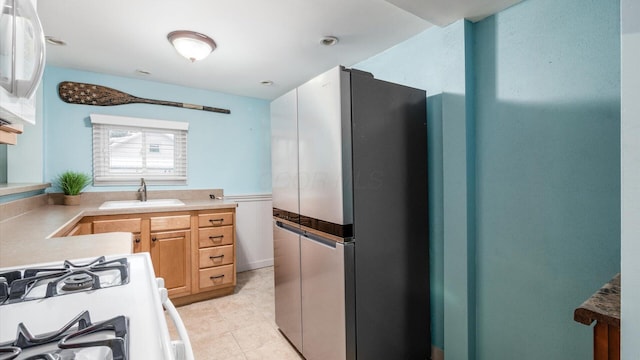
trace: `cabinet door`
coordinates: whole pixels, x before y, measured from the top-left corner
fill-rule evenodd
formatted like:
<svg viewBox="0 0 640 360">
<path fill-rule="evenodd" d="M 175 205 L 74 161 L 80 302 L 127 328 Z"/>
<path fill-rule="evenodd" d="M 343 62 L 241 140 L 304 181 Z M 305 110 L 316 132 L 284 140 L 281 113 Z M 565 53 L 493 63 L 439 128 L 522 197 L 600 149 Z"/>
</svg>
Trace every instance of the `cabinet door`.
<svg viewBox="0 0 640 360">
<path fill-rule="evenodd" d="M 142 235 L 139 233 L 134 233 L 132 234 L 133 242 L 133 252 L 135 253 L 139 253 L 144 251 L 143 246 L 142 239 Z"/>
<path fill-rule="evenodd" d="M 151 256 L 156 276 L 164 278 L 166 287 L 170 296 L 181 295 L 188 295 L 191 290 L 191 274 L 190 231 L 185 229 L 185 231 L 163 232 L 157 232 L 151 233 Z"/>
</svg>

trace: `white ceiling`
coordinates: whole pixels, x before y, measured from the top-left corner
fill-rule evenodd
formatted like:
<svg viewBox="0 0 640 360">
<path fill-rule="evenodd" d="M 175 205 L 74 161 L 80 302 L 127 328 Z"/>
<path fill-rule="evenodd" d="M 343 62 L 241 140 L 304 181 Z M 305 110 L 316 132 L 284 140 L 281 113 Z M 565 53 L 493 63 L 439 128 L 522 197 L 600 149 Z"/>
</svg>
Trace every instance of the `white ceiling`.
<svg viewBox="0 0 640 360">
<path fill-rule="evenodd" d="M 439 24 L 446 24 L 463 17 L 470 18 L 486 16 L 520 0 L 481 0 L 482 6 L 478 7 L 478 0 L 388 0 L 397 3 L 399 7 L 382 0 L 103 0 L 40 0 L 38 10 L 46 34 L 67 42 L 65 47 L 47 45 L 47 63 L 51 65 L 156 81 L 258 98 L 273 99 L 317 74 L 337 65 L 350 66 L 407 39 L 431 26 L 424 18 Z M 185 29 L 207 34 L 216 41 L 218 48 L 206 59 L 193 63 L 178 55 L 165 37 L 170 31 Z M 340 38 L 338 45 L 329 47 L 321 46 L 320 39 L 328 34 Z M 144 77 L 136 74 L 138 68 L 152 74 Z M 259 83 L 266 80 L 274 81 L 272 86 L 264 86 Z M 431 6 L 438 14 L 426 16 Z"/>
<path fill-rule="evenodd" d="M 523 0 L 387 0 L 387 1 L 420 17 L 435 25 L 442 26 L 448 25 L 462 18 L 468 19 L 472 21 L 478 21 L 509 7 Z"/>
</svg>

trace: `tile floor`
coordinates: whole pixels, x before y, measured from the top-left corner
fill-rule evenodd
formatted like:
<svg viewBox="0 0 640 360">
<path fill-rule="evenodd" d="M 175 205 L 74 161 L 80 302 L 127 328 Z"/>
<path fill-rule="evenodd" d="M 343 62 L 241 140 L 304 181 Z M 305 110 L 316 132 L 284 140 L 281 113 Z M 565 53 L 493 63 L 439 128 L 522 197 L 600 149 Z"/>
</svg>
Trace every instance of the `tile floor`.
<svg viewBox="0 0 640 360">
<path fill-rule="evenodd" d="M 274 305 L 273 266 L 260 269 L 238 273 L 235 293 L 232 295 L 179 307 L 178 310 L 188 331 L 196 360 L 257 360 L 261 359 L 286 360 L 296 360 L 303 359 L 293 348 L 279 331 L 275 323 Z M 173 338 L 177 338 L 171 322 L 168 320 Z"/>
</svg>

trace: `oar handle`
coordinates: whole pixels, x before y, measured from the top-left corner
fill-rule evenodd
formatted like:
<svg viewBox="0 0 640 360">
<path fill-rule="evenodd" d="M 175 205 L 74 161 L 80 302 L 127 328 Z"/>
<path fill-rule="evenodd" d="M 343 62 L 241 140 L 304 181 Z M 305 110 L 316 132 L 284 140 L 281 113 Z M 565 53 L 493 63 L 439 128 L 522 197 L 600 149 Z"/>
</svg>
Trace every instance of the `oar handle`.
<svg viewBox="0 0 640 360">
<path fill-rule="evenodd" d="M 136 102 L 152 104 L 171 106 L 184 108 L 198 110 L 227 114 L 230 114 L 230 110 L 226 109 L 219 108 L 199 105 L 186 103 L 175 102 L 171 101 L 159 100 L 143 98 L 132 96 L 132 99 Z"/>
<path fill-rule="evenodd" d="M 184 108 L 194 109 L 199 110 L 214 112 L 219 113 L 230 114 L 230 110 L 214 107 L 205 106 L 192 104 L 184 103 L 178 103 Z"/>
</svg>

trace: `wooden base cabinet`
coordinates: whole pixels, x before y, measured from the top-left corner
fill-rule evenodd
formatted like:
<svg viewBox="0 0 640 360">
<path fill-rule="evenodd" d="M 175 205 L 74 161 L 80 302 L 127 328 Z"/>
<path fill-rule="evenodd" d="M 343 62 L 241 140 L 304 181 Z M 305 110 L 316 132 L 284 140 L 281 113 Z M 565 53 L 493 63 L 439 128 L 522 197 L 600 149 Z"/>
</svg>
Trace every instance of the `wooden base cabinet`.
<svg viewBox="0 0 640 360">
<path fill-rule="evenodd" d="M 171 298 L 182 295 L 191 295 L 191 289 L 190 230 L 183 230 L 181 231 L 151 233 L 151 257 L 156 276 L 164 278 L 166 287 Z"/>
<path fill-rule="evenodd" d="M 150 243 L 150 252 L 153 265 L 157 276 L 164 278 L 166 287 L 171 298 L 178 296 L 191 294 L 191 214 L 164 215 L 160 216 L 152 216 L 148 219 L 149 223 Z"/>
<path fill-rule="evenodd" d="M 235 213 L 225 210 L 200 213 L 198 217 L 198 285 L 199 291 L 216 291 L 220 289 L 233 289 L 236 283 L 235 270 L 235 238 L 234 217 Z"/>
<path fill-rule="evenodd" d="M 169 296 L 177 306 L 233 293 L 236 283 L 236 270 L 235 259 L 236 255 L 235 234 L 235 208 L 224 209 L 176 212 L 149 213 L 84 217 L 67 235 L 93 234 L 119 231 L 132 233 L 133 252 L 150 252 L 156 276 L 164 278 Z"/>
</svg>

